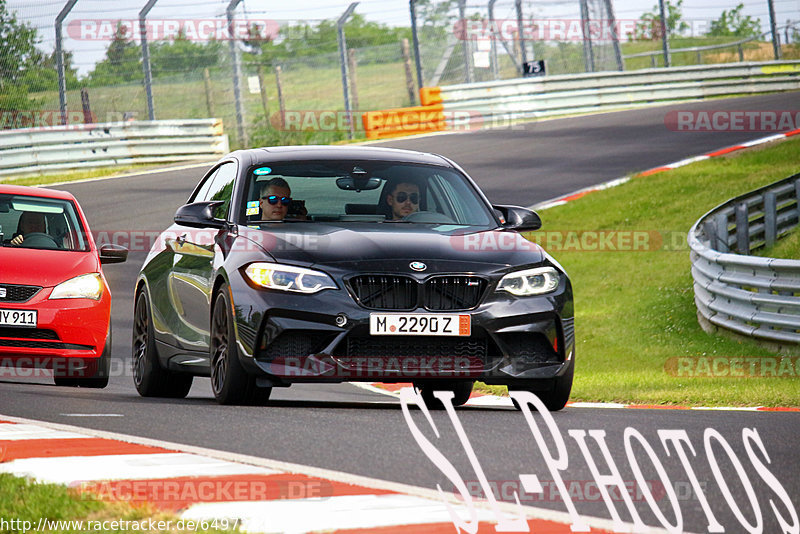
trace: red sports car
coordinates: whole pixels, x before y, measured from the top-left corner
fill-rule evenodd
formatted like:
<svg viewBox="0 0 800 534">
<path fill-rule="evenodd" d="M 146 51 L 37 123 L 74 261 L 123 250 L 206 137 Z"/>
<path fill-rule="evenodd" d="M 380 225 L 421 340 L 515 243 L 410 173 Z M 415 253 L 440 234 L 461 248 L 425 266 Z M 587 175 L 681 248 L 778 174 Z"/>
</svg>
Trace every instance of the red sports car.
<svg viewBox="0 0 800 534">
<path fill-rule="evenodd" d="M 0 366 L 21 369 L 42 368 L 51 369 L 57 385 L 102 388 L 107 385 L 109 377 L 111 342 L 110 315 L 111 295 L 100 264 L 124 262 L 127 258 L 127 249 L 114 245 L 96 246 L 83 213 L 73 195 L 62 191 L 0 184 L 0 320 Z"/>
</svg>

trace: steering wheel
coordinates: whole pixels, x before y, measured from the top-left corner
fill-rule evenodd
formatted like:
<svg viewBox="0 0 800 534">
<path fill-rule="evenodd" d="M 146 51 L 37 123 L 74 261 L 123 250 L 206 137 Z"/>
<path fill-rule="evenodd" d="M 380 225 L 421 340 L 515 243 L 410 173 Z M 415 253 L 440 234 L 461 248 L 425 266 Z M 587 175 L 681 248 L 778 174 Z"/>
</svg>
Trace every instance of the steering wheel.
<svg viewBox="0 0 800 534">
<path fill-rule="evenodd" d="M 411 222 L 420 223 L 443 224 L 455 224 L 455 221 L 446 215 L 435 211 L 417 211 L 405 216 L 402 220 Z"/>
<path fill-rule="evenodd" d="M 46 233 L 36 232 L 32 232 L 24 236 L 21 246 L 34 248 L 55 249 L 61 248 L 55 239 L 50 235 Z"/>
</svg>

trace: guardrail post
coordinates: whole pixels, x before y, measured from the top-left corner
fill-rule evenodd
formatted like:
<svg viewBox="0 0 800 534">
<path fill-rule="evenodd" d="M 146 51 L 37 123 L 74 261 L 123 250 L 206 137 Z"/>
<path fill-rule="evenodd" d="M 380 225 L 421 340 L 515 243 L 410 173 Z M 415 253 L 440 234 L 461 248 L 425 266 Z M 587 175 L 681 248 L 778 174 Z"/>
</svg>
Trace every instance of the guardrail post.
<svg viewBox="0 0 800 534">
<path fill-rule="evenodd" d="M 709 243 L 708 247 L 712 249 L 717 249 L 717 244 L 718 238 L 715 225 L 712 221 L 708 220 L 703 223 L 703 235 L 707 238 Z"/>
<path fill-rule="evenodd" d="M 768 248 L 775 244 L 777 233 L 777 202 L 776 195 L 773 191 L 769 191 L 764 194 L 764 206 L 763 204 L 764 218 L 765 244 Z"/>
<path fill-rule="evenodd" d="M 740 203 L 735 208 L 736 237 L 737 253 L 745 255 L 749 255 L 750 249 L 748 215 L 747 203 Z"/>
<path fill-rule="evenodd" d="M 722 213 L 718 213 L 715 217 L 717 242 L 718 246 L 715 250 L 726 253 L 730 251 L 728 236 L 729 238 L 728 227 L 728 216 Z"/>
</svg>

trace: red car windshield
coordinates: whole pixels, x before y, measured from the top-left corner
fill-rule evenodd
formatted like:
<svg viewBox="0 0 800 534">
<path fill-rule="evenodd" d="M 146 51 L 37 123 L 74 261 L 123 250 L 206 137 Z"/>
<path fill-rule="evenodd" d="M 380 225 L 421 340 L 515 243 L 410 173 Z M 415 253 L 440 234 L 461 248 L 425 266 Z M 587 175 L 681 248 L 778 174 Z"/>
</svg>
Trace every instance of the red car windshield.
<svg viewBox="0 0 800 534">
<path fill-rule="evenodd" d="M 88 251 L 89 249 L 84 229 L 78 216 L 74 205 L 71 201 L 21 195 L 0 195 L 0 241 L 3 247 L 13 247 L 75 251 Z"/>
</svg>

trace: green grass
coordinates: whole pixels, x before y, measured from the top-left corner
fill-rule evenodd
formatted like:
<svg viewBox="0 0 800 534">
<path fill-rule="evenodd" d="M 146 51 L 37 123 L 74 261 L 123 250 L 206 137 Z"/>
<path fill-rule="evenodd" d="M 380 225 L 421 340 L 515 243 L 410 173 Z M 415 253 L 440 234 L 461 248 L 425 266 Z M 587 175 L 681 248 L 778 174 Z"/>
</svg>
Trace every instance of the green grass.
<svg viewBox="0 0 800 534">
<path fill-rule="evenodd" d="M 542 212 L 543 231 L 637 230 L 665 234 L 667 246 L 653 251 L 603 251 L 549 250 L 569 273 L 573 283 L 576 314 L 576 374 L 571 400 L 660 404 L 800 406 L 800 379 L 795 377 L 773 378 L 679 378 L 664 370 L 671 358 L 708 356 L 728 358 L 770 356 L 774 354 L 754 342 L 705 333 L 697 322 L 686 235 L 691 225 L 708 210 L 730 198 L 794 174 L 800 169 L 800 139 L 793 139 L 727 157 L 704 161 L 630 182 Z"/>
<path fill-rule="evenodd" d="M 105 167 L 87 170 L 56 172 L 39 175 L 34 175 L 17 178 L 0 178 L 0 183 L 25 186 L 44 185 L 56 183 L 80 181 L 95 178 L 114 176 L 134 172 L 139 172 L 153 168 L 161 168 L 165 164 L 134 164 L 136 165 Z"/>
<path fill-rule="evenodd" d="M 120 501 L 112 502 L 101 501 L 94 494 L 78 492 L 76 489 L 54 484 L 37 484 L 27 479 L 15 477 L 8 474 L 0 474 L 0 518 L 8 522 L 16 519 L 16 524 L 6 525 L 0 528 L 0 532 L 23 532 L 23 527 L 13 528 L 28 520 L 31 531 L 35 530 L 42 518 L 52 521 L 84 521 L 83 530 L 62 524 L 62 528 L 43 529 L 48 532 L 77 533 L 98 530 L 88 528 L 87 521 L 104 522 L 106 526 L 112 526 L 110 522 L 117 521 L 135 521 L 140 524 L 149 525 L 141 522 L 151 519 L 157 526 L 159 521 L 163 521 L 162 526 L 172 527 L 159 530 L 134 530 L 140 532 L 196 533 L 196 530 L 177 530 L 178 520 L 176 516 L 158 511 L 148 504 L 139 502 L 134 504 Z M 118 528 L 116 529 L 103 529 L 102 532 L 130 533 L 133 528 Z M 199 530 L 206 533 L 233 532 L 232 530 Z M 132 526 L 130 523 L 119 527 Z"/>
<path fill-rule="evenodd" d="M 774 246 L 757 251 L 756 255 L 766 257 L 792 259 L 796 260 L 800 259 L 800 233 L 795 229 L 788 235 L 778 240 Z"/>
</svg>

